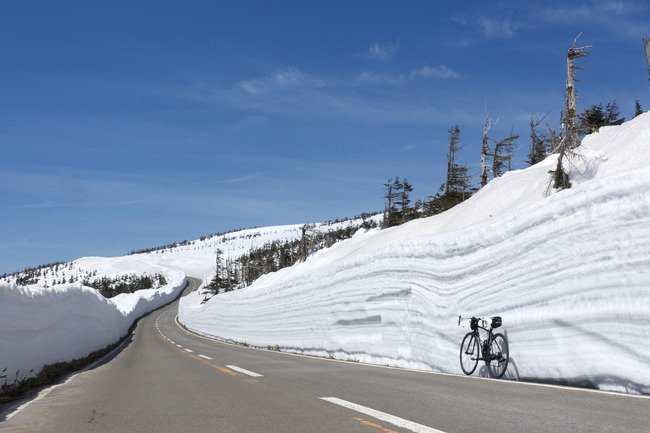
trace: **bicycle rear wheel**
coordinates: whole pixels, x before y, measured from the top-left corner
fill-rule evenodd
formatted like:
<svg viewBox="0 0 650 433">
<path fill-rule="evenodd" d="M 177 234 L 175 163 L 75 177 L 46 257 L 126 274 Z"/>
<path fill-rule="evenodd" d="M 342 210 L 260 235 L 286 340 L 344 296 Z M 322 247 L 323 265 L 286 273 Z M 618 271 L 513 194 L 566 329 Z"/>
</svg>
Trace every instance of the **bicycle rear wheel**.
<svg viewBox="0 0 650 433">
<path fill-rule="evenodd" d="M 468 332 L 462 340 L 460 351 L 460 362 L 463 372 L 467 375 L 471 375 L 475 370 L 477 366 L 479 357 L 480 357 L 479 346 L 478 340 L 473 332 Z"/>
<path fill-rule="evenodd" d="M 493 378 L 501 378 L 507 369 L 509 358 L 509 350 L 507 341 L 502 333 L 493 334 L 490 340 L 488 352 L 486 356 L 486 362 L 489 373 Z"/>
</svg>

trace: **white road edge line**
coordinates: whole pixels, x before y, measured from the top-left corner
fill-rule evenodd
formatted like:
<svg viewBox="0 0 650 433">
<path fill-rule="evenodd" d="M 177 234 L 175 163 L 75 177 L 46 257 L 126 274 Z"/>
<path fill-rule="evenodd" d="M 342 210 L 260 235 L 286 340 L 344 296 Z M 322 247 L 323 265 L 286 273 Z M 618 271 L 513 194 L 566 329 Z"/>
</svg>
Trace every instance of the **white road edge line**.
<svg viewBox="0 0 650 433">
<path fill-rule="evenodd" d="M 51 392 L 57 388 L 65 385 L 72 381 L 79 375 L 94 368 L 99 364 L 118 351 L 125 347 L 129 340 L 125 339 L 121 344 L 106 354 L 80 370 L 70 373 L 66 379 L 61 383 L 49 386 L 38 393 L 36 397 L 21 404 L 18 407 L 11 409 L 11 412 L 7 411 L 6 414 L 5 421 L 7 421 L 22 410 L 32 404 L 46 397 Z"/>
<path fill-rule="evenodd" d="M 417 433 L 445 433 L 445 432 L 388 414 L 366 407 L 334 397 L 321 397 L 321 399 L 367 415 L 402 428 L 404 428 Z"/>
<path fill-rule="evenodd" d="M 244 369 L 233 365 L 226 365 L 226 367 L 244 374 L 254 377 L 263 377 L 263 375 Z"/>
<path fill-rule="evenodd" d="M 200 354 L 198 356 L 207 360 L 211 360 L 214 358 L 211 358 L 211 357 Z"/>
</svg>

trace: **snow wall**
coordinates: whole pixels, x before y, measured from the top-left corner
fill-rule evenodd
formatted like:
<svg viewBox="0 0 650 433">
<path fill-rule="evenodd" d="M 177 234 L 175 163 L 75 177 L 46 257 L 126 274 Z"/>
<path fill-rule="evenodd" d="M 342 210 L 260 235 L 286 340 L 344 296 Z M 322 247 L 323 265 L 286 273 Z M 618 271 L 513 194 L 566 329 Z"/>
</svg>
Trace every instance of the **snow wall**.
<svg viewBox="0 0 650 433">
<path fill-rule="evenodd" d="M 142 290 L 131 294 L 122 294 L 107 300 L 95 289 L 83 286 L 79 283 L 58 285 L 48 289 L 0 284 L 0 371 L 6 367 L 6 378 L 0 381 L 9 383 L 36 375 L 44 365 L 81 358 L 116 342 L 125 335 L 136 319 L 174 300 L 185 286 L 185 277 L 183 273 L 166 271 L 164 275 L 169 284 L 157 289 Z"/>
<path fill-rule="evenodd" d="M 459 364 L 459 344 L 467 328 L 458 328 L 458 315 L 503 316 L 503 331 L 509 340 L 511 359 L 505 378 L 568 383 L 634 393 L 650 394 L 650 347 L 644 340 L 650 329 L 650 114 L 645 114 L 621 126 L 605 128 L 586 138 L 569 165 L 573 188 L 548 194 L 549 174 L 556 164 L 556 155 L 528 169 L 510 172 L 486 185 L 476 196 L 443 214 L 382 231 L 368 231 L 316 254 L 304 263 L 263 277 L 244 290 L 217 295 L 204 305 L 198 292 L 180 299 L 179 318 L 188 328 L 202 334 L 259 347 L 277 347 L 284 351 L 378 364 L 462 374 Z M 478 373 L 488 375 L 484 367 Z"/>
</svg>

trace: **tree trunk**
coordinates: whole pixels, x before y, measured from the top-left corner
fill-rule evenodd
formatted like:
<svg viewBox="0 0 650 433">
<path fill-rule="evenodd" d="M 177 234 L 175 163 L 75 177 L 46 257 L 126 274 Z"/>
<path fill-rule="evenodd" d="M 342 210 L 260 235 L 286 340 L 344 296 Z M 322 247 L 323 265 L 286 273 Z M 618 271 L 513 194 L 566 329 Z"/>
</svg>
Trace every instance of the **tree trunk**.
<svg viewBox="0 0 650 433">
<path fill-rule="evenodd" d="M 566 142 L 564 148 L 573 149 L 579 145 L 579 133 L 577 125 L 577 108 L 575 82 L 575 70 L 574 59 L 589 56 L 587 50 L 592 46 L 587 46 L 576 48 L 575 45 L 580 35 L 577 36 L 567 54 L 567 72 L 566 95 Z"/>
<path fill-rule="evenodd" d="M 647 62 L 648 64 L 648 71 L 650 75 L 650 37 L 649 39 L 647 33 L 646 36 L 644 40 L 644 44 Z"/>
<path fill-rule="evenodd" d="M 570 184 L 568 176 L 563 167 L 563 158 L 579 145 L 579 133 L 577 125 L 576 95 L 575 84 L 575 72 L 574 59 L 584 57 L 590 55 L 586 51 L 592 46 L 586 46 L 578 48 L 574 47 L 581 34 L 579 34 L 574 41 L 567 53 L 567 71 L 566 94 L 566 110 L 564 123 L 566 128 L 565 136 L 561 141 L 557 149 L 559 153 L 556 170 L 553 172 L 554 178 L 554 187 L 560 189 L 569 188 Z"/>
<path fill-rule="evenodd" d="M 499 119 L 491 123 L 487 111 L 487 103 L 485 109 L 486 117 L 486 121 L 484 127 L 482 143 L 481 160 L 481 187 L 483 187 L 487 184 L 488 180 L 488 167 L 493 168 L 494 164 L 494 160 L 493 159 L 492 164 L 490 167 L 487 163 L 487 159 L 489 152 L 489 138 L 487 135 L 491 127 L 498 123 Z"/>
</svg>

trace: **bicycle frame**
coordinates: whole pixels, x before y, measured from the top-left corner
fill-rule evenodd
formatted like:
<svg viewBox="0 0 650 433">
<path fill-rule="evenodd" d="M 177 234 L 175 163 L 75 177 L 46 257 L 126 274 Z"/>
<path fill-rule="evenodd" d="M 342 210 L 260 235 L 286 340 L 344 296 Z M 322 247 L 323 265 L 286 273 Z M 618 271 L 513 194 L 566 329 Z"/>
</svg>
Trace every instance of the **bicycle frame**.
<svg viewBox="0 0 650 433">
<path fill-rule="evenodd" d="M 509 356 L 509 350 L 507 341 L 504 335 L 500 333 L 495 333 L 494 329 L 499 328 L 502 324 L 502 320 L 500 316 L 492 316 L 488 329 L 488 322 L 483 318 L 472 317 L 465 319 L 470 321 L 471 332 L 466 333 L 461 343 L 460 360 L 462 370 L 467 375 L 471 375 L 475 370 L 479 361 L 484 361 L 491 376 L 498 379 L 503 376 L 507 369 Z M 463 318 L 459 315 L 459 327 Z M 485 338 L 482 338 L 482 332 Z"/>
<path fill-rule="evenodd" d="M 479 352 L 477 360 L 482 361 L 489 360 L 485 357 L 488 355 L 487 346 L 488 342 L 490 341 L 493 334 L 493 328 L 490 326 L 489 330 L 486 326 L 486 320 L 480 318 L 478 323 L 482 322 L 483 326 L 477 323 L 477 328 L 472 331 L 473 335 L 473 338 L 476 338 L 478 342 Z M 481 334 L 479 330 L 480 329 L 484 330 L 487 334 L 487 337 L 484 339 L 481 338 Z M 462 318 L 459 315 L 459 325 Z"/>
</svg>

